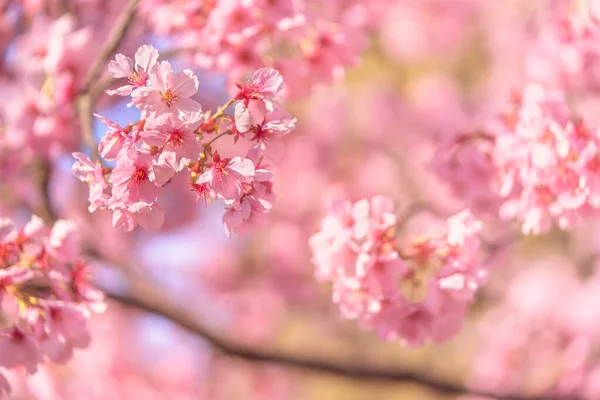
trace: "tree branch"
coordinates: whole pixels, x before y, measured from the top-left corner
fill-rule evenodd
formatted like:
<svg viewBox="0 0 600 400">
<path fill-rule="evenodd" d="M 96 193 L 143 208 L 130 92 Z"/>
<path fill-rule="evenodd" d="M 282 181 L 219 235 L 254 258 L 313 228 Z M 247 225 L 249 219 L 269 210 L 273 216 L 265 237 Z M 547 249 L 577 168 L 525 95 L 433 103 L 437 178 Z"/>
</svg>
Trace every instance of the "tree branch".
<svg viewBox="0 0 600 400">
<path fill-rule="evenodd" d="M 113 28 L 109 34 L 108 39 L 103 46 L 99 54 L 93 62 L 91 67 L 83 80 L 80 90 L 80 93 L 88 93 L 93 82 L 96 81 L 102 68 L 117 48 L 121 42 L 134 19 L 139 0 L 130 0 L 117 19 Z"/>
<path fill-rule="evenodd" d="M 77 101 L 78 112 L 81 124 L 82 138 L 85 144 L 91 151 L 92 160 L 96 161 L 100 160 L 96 142 L 93 133 L 93 108 L 96 98 L 99 93 L 94 87 L 93 83 L 98 80 L 102 68 L 118 47 L 134 19 L 136 10 L 139 0 L 130 0 L 121 13 L 118 18 L 99 54 L 93 62 L 91 67 L 83 80 L 80 90 L 80 95 Z"/>
<path fill-rule="evenodd" d="M 124 305 L 132 307 L 161 316 L 180 326 L 192 334 L 207 341 L 219 352 L 251 362 L 260 362 L 277 364 L 282 366 L 329 374 L 343 377 L 369 381 L 384 381 L 414 383 L 430 388 L 440 393 L 448 395 L 471 395 L 495 398 L 499 400 L 544 400 L 550 398 L 537 396 L 500 395 L 488 392 L 471 390 L 462 386 L 446 382 L 430 377 L 407 371 L 398 371 L 363 365 L 346 364 L 304 356 L 288 354 L 274 350 L 249 348 L 230 341 L 212 332 L 187 311 L 185 307 L 176 303 L 162 290 L 138 276 L 134 277 L 130 276 L 129 283 L 129 292 L 125 294 L 113 292 L 108 288 L 104 288 L 108 297 Z"/>
<path fill-rule="evenodd" d="M 91 151 L 91 159 L 94 161 L 99 161 L 100 157 L 97 144 L 93 132 L 93 104 L 94 100 L 89 92 L 80 96 L 77 103 L 82 135 L 82 139 L 84 143 Z"/>
<path fill-rule="evenodd" d="M 51 203 L 50 196 L 50 190 L 49 186 L 50 182 L 50 177 L 52 172 L 52 168 L 50 163 L 46 161 L 42 161 L 35 165 L 37 176 L 41 200 L 40 208 L 36 212 L 39 216 L 47 222 L 53 224 L 58 218 L 58 217 Z"/>
</svg>

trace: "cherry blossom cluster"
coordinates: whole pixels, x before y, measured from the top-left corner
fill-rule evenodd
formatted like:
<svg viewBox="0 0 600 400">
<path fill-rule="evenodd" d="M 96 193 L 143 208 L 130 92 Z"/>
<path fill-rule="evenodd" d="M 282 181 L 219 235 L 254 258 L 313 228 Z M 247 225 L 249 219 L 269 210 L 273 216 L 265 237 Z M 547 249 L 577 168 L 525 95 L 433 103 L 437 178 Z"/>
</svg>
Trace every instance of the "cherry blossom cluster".
<svg viewBox="0 0 600 400">
<path fill-rule="evenodd" d="M 364 30 L 374 7 L 367 7 L 359 1 L 332 1 L 324 2 L 312 0 L 279 1 L 261 0 L 206 1 L 202 2 L 153 0 L 140 3 L 142 12 L 155 32 L 174 38 L 185 53 L 190 55 L 196 65 L 226 74 L 231 82 L 236 82 L 248 71 L 266 65 L 270 65 L 280 70 L 286 79 L 290 94 L 294 96 L 306 94 L 315 83 L 326 82 L 343 77 L 344 68 L 356 64 L 367 42 Z"/>
<path fill-rule="evenodd" d="M 73 107 L 73 100 L 77 94 L 79 85 L 88 65 L 86 57 L 90 50 L 91 32 L 89 28 L 77 29 L 76 20 L 69 14 L 55 20 L 40 18 L 33 20 L 27 34 L 17 38 L 14 55 L 7 57 L 7 71 L 14 79 L 4 81 L 0 75 L 0 87 L 13 101 L 0 103 L 0 158 L 9 158 L 16 152 L 22 153 L 18 160 L 8 163 L 12 172 L 29 157 L 55 158 L 66 151 L 74 151 L 79 144 L 79 135 L 77 115 Z"/>
<path fill-rule="evenodd" d="M 517 219 L 521 224 L 523 234 L 541 234 L 556 224 L 562 229 L 571 229 L 578 220 L 598 214 L 600 189 L 599 151 L 600 133 L 597 128 L 591 128 L 580 119 L 573 120 L 562 91 L 548 89 L 540 84 L 528 84 L 522 92 L 514 94 L 511 110 L 492 119 L 482 131 L 459 136 L 454 139 L 454 145 L 474 155 L 468 159 L 453 155 L 437 160 L 437 170 L 442 176 L 449 178 L 457 192 L 472 192 L 467 198 L 489 199 L 488 207 L 498 206 L 498 201 L 493 199 L 494 195 L 501 203 L 497 211 L 502 219 Z M 461 170 L 482 171 L 469 187 L 454 181 L 444 170 L 444 165 L 454 165 L 455 171 L 462 162 Z"/>
<path fill-rule="evenodd" d="M 74 222 L 59 219 L 50 230 L 38 216 L 34 216 L 22 229 L 17 229 L 10 219 L 0 219 L 0 367 L 7 369 L 20 369 L 32 375 L 38 370 L 38 365 L 48 359 L 54 362 L 63 363 L 70 359 L 74 349 L 87 347 L 90 342 L 90 335 L 86 328 L 86 321 L 92 313 L 104 312 L 105 306 L 103 294 L 88 283 L 86 267 L 79 259 L 79 246 Z M 0 372 L 0 393 L 11 390 L 5 378 Z"/>
<path fill-rule="evenodd" d="M 93 161 L 81 153 L 73 153 L 77 161 L 73 167 L 74 175 L 90 185 L 89 210 L 106 209 L 113 211 L 113 225 L 133 230 L 138 224 L 149 230 L 159 229 L 165 220 L 159 197 L 164 186 L 178 173 L 189 173 L 190 186 L 199 201 L 207 204 L 216 199 L 224 201 L 226 209 L 223 220 L 228 236 L 233 232 L 242 233 L 261 223 L 273 205 L 273 175 L 269 159 L 282 151 L 281 138 L 295 129 L 296 121 L 279 104 L 285 90 L 283 79 L 275 69 L 263 68 L 256 71 L 249 82 L 239 86 L 238 94 L 215 112 L 203 112 L 200 104 L 191 98 L 198 90 L 198 79 L 190 69 L 174 73 L 169 61 L 158 62 L 159 52 L 149 44 L 138 49 L 133 60 L 119 53 L 109 65 L 109 71 L 114 78 L 126 80 L 126 84 L 106 93 L 112 95 L 131 96 L 131 103 L 141 111 L 140 121 L 124 126 L 97 115 L 109 129 L 99 144 L 99 153 L 104 160 L 115 163 L 114 167 L 108 168 L 98 160 Z M 252 145 L 244 156 L 224 157 L 214 148 L 215 142 L 223 136 L 230 136 L 236 144 L 241 137 Z M 236 101 L 234 115 L 227 115 L 224 111 Z"/>
<path fill-rule="evenodd" d="M 408 237 L 403 245 L 398 244 L 396 229 L 397 221 L 392 200 L 381 195 L 353 203 L 346 200 L 332 201 L 319 231 L 310 238 L 316 277 L 318 281 L 333 282 L 333 299 L 344 318 L 358 320 L 368 328 L 375 329 L 380 336 L 387 340 L 399 340 L 415 347 L 429 341 L 438 342 L 446 340 L 459 332 L 469 304 L 473 301 L 475 292 L 486 278 L 486 270 L 478 260 L 479 240 L 477 236 L 482 224 L 473 218 L 469 211 L 464 211 L 449 218 L 439 230 L 419 236 Z"/>
</svg>

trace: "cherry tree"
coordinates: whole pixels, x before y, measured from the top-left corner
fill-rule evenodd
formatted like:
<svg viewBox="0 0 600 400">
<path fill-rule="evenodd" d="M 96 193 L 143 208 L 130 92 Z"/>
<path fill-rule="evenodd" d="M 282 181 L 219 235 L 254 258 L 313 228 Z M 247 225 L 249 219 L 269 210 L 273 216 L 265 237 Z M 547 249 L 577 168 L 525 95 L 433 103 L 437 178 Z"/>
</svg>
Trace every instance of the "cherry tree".
<svg viewBox="0 0 600 400">
<path fill-rule="evenodd" d="M 221 0 L 0 0 L 0 281 L 0 397 L 47 399 L 258 399 L 345 398 L 578 399 L 600 399 L 600 276 L 597 271 L 600 202 L 600 120 L 594 111 L 600 89 L 600 2 L 593 0 L 488 1 L 478 0 Z"/>
</svg>

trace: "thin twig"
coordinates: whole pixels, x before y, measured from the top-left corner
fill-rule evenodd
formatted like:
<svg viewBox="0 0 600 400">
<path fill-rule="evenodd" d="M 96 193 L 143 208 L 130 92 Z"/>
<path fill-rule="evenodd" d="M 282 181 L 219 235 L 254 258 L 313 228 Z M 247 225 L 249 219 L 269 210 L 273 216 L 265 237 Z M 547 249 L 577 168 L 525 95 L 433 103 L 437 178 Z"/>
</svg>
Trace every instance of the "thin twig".
<svg viewBox="0 0 600 400">
<path fill-rule="evenodd" d="M 40 208 L 35 212 L 49 224 L 53 224 L 58 218 L 50 199 L 50 189 L 49 187 L 52 170 L 51 169 L 51 164 L 45 161 L 36 165 L 38 177 L 39 192 L 41 196 L 41 201 Z"/>
</svg>

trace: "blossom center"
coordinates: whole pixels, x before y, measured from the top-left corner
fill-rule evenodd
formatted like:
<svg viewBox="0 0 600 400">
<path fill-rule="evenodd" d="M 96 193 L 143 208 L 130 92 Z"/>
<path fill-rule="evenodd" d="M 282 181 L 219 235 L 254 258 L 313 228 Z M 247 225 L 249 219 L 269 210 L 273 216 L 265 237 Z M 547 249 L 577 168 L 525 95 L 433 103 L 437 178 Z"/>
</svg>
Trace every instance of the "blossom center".
<svg viewBox="0 0 600 400">
<path fill-rule="evenodd" d="M 167 140 L 167 144 L 170 144 L 174 146 L 179 146 L 183 145 L 184 141 L 184 137 L 183 132 L 177 129 L 175 129 L 169 133 L 169 136 Z"/>
<path fill-rule="evenodd" d="M 137 73 L 139 72 L 134 71 L 132 75 L 128 79 L 129 83 L 137 87 L 141 87 L 145 86 L 148 78 L 148 74 L 145 72 Z"/>
<path fill-rule="evenodd" d="M 221 160 L 219 161 L 214 162 L 213 167 L 215 173 L 219 176 L 227 176 L 228 174 L 228 172 L 226 166 L 227 166 L 225 162 Z"/>
<path fill-rule="evenodd" d="M 248 84 L 243 88 L 243 92 L 244 98 L 249 99 L 260 99 L 263 97 L 262 96 L 256 85 L 252 84 Z"/>
<path fill-rule="evenodd" d="M 140 183 L 146 181 L 148 178 L 148 171 L 147 169 L 142 167 L 138 167 L 135 172 L 132 178 L 136 183 Z"/>
<path fill-rule="evenodd" d="M 178 98 L 177 94 L 175 93 L 170 89 L 169 89 L 162 93 L 162 99 L 161 99 L 169 108 Z"/>
</svg>

